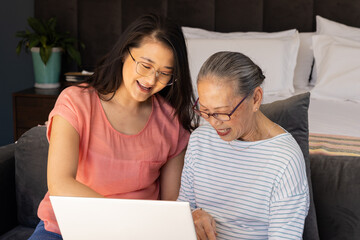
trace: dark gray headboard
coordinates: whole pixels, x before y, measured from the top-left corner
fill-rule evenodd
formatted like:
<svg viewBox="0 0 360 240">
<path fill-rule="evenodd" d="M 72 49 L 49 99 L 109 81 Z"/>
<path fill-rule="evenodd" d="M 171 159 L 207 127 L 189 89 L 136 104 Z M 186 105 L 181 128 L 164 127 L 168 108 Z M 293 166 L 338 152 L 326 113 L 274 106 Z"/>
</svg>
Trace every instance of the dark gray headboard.
<svg viewBox="0 0 360 240">
<path fill-rule="evenodd" d="M 161 13 L 174 19 L 184 26 L 198 27 L 221 32 L 240 31 L 262 31 L 271 32 L 296 28 L 301 32 L 315 31 L 315 16 L 317 15 L 352 26 L 360 27 L 360 0 L 61 0 L 35 0 L 35 16 L 46 19 L 53 16 L 58 18 L 59 29 L 69 31 L 85 43 L 86 49 L 83 53 L 83 67 L 88 70 L 92 70 L 98 59 L 110 49 L 126 26 L 141 14 L 149 12 Z"/>
</svg>

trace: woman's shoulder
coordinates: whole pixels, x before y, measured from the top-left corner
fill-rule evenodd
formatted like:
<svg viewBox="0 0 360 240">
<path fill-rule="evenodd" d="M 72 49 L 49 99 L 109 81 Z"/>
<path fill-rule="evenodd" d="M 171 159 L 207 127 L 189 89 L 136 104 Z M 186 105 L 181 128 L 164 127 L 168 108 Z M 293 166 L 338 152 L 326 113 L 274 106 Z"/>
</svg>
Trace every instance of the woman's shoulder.
<svg viewBox="0 0 360 240">
<path fill-rule="evenodd" d="M 178 132 L 182 127 L 178 117 L 177 117 L 175 108 L 172 107 L 163 97 L 158 94 L 155 94 L 152 98 L 153 104 L 153 108 L 151 116 L 151 124 L 154 124 L 158 126 L 161 126 L 162 129 L 166 129 L 169 134 L 176 132 Z"/>
<path fill-rule="evenodd" d="M 274 143 L 282 145 L 290 147 L 288 148 L 293 148 L 295 147 L 300 149 L 300 148 L 297 142 L 293 136 L 292 135 L 292 134 L 285 130 L 285 132 L 278 135 L 274 137 Z"/>
<path fill-rule="evenodd" d="M 70 86 L 64 89 L 60 94 L 58 99 L 61 100 L 65 100 L 73 102 L 83 101 L 97 96 L 96 91 L 96 90 L 90 87 L 86 87 L 85 85 L 80 85 L 78 86 Z"/>
<path fill-rule="evenodd" d="M 81 85 L 74 85 L 64 88 L 61 93 L 69 94 L 74 95 L 74 94 L 76 95 L 81 93 L 82 94 L 90 94 L 97 91 L 93 90 L 95 89 L 84 84 L 79 84 Z"/>
<path fill-rule="evenodd" d="M 298 145 L 296 141 L 292 135 L 288 132 L 285 129 L 285 132 L 279 134 L 271 138 L 264 140 L 261 141 L 262 145 L 267 146 L 267 145 L 272 146 L 277 146 L 282 148 L 286 150 L 296 147 L 298 147 Z"/>
<path fill-rule="evenodd" d="M 172 125 L 173 124 L 174 124 L 178 125 L 178 121 L 174 121 L 174 119 L 176 119 L 175 113 L 176 111 L 174 107 L 172 107 L 170 103 L 159 94 L 155 94 L 153 97 L 153 115 L 155 115 L 157 119 L 168 123 Z"/>
<path fill-rule="evenodd" d="M 270 148 L 272 149 L 273 155 L 275 158 L 282 159 L 288 164 L 291 162 L 303 161 L 304 157 L 304 156 L 300 147 L 294 137 L 288 132 L 281 134 L 274 137 L 265 147 Z"/>
</svg>

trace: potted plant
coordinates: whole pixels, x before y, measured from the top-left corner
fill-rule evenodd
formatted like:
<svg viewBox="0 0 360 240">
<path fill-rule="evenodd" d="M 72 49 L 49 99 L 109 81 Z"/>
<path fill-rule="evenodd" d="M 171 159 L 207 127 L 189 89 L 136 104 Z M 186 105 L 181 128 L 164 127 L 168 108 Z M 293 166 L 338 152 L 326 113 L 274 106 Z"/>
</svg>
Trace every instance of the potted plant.
<svg viewBox="0 0 360 240">
<path fill-rule="evenodd" d="M 59 82 L 61 70 L 61 55 L 63 52 L 69 57 L 76 62 L 78 66 L 81 66 L 81 56 L 77 48 L 79 42 L 80 47 L 84 48 L 84 44 L 80 42 L 75 38 L 70 36 L 70 32 L 61 33 L 56 30 L 56 26 L 57 22 L 56 18 L 51 18 L 46 21 L 32 17 L 29 17 L 27 21 L 33 32 L 28 30 L 22 31 L 18 31 L 15 36 L 21 38 L 16 48 L 17 55 L 21 53 L 23 45 L 26 52 L 31 51 L 32 55 L 35 78 L 35 87 L 42 88 L 56 88 L 60 86 L 60 82 Z"/>
</svg>

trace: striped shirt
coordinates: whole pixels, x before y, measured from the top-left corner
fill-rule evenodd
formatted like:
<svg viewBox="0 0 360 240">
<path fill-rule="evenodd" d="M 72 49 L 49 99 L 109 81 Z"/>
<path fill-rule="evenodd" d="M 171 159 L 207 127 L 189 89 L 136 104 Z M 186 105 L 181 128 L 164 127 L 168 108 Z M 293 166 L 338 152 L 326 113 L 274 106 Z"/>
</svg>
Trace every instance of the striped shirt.
<svg viewBox="0 0 360 240">
<path fill-rule="evenodd" d="M 302 152 L 294 138 L 287 132 L 266 140 L 251 142 L 237 141 L 227 142 L 221 139 L 213 128 L 207 124 L 196 129 L 191 135 L 185 158 L 185 162 L 182 175 L 179 201 L 188 201 L 192 209 L 202 208 L 214 217 L 218 235 L 216 239 L 302 239 L 304 222 L 309 206 L 309 193 L 304 160 Z"/>
</svg>

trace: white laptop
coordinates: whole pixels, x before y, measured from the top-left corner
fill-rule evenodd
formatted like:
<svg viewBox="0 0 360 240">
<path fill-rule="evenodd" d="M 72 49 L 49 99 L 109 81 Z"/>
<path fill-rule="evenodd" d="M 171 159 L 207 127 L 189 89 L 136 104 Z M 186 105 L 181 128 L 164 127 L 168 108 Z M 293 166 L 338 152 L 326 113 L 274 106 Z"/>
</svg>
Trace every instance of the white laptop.
<svg viewBox="0 0 360 240">
<path fill-rule="evenodd" d="M 96 240 L 103 239 L 110 240 L 114 239 L 129 240 L 156 240 L 196 240 L 196 235 L 190 208 L 189 203 L 185 202 L 165 201 L 116 199 L 97 198 L 71 197 L 49 196 L 64 240 Z"/>
</svg>

